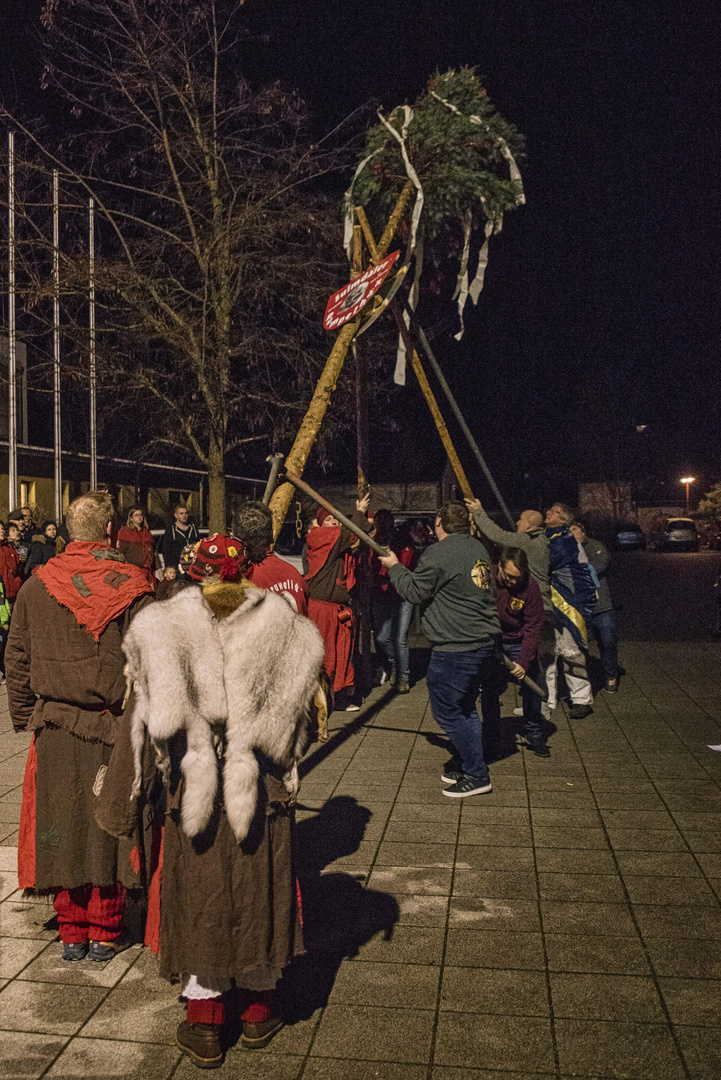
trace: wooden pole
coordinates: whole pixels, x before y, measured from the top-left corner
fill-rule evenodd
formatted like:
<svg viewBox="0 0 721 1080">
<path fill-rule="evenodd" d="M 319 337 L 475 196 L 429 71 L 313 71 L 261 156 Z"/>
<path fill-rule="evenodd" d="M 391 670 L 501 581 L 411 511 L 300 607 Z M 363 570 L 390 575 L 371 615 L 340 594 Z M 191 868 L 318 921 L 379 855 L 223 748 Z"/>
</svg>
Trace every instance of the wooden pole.
<svg viewBox="0 0 721 1080">
<path fill-rule="evenodd" d="M 399 307 L 394 300 L 390 306 L 405 345 L 407 353 L 410 357 L 413 368 L 448 457 L 465 498 L 474 499 L 473 492 L 452 441 L 445 422 L 424 370 L 408 329 L 402 317 Z"/>
<path fill-rule="evenodd" d="M 506 518 L 512 531 L 516 530 L 516 525 L 475 439 L 472 434 L 459 407 L 455 397 L 432 350 L 424 332 L 417 320 L 413 311 L 406 304 L 405 311 L 410 323 L 410 327 L 417 338 L 427 358 L 430 363 L 463 433 L 482 470 L 499 506 Z"/>
<path fill-rule="evenodd" d="M 360 323 L 360 317 L 355 318 L 341 329 L 318 382 L 309 406 L 287 459 L 287 464 L 295 474 L 302 473 L 328 407 L 331 395 L 335 387 L 349 348 Z M 380 257 L 386 254 L 415 188 L 412 182 L 407 180 L 402 190 L 376 250 Z M 273 514 L 275 535 L 280 530 L 292 498 L 292 485 L 286 483 L 277 488 L 269 504 Z"/>
<path fill-rule="evenodd" d="M 414 370 L 451 464 L 465 497 L 472 498 L 471 488 L 454 447 L 441 412 L 424 371 L 417 351 L 414 346 L 407 328 L 403 320 L 397 300 L 393 300 L 390 306 L 397 323 Z M 376 246 L 369 222 L 362 206 L 356 206 L 354 210 L 370 253 L 372 262 L 376 263 L 381 256 Z"/>
<path fill-rule="evenodd" d="M 286 469 L 285 478 L 291 485 L 306 494 L 325 509 L 343 525 L 380 556 L 386 556 L 390 553 L 388 548 L 379 544 L 355 523 L 335 507 L 303 480 L 299 477 Z"/>
</svg>

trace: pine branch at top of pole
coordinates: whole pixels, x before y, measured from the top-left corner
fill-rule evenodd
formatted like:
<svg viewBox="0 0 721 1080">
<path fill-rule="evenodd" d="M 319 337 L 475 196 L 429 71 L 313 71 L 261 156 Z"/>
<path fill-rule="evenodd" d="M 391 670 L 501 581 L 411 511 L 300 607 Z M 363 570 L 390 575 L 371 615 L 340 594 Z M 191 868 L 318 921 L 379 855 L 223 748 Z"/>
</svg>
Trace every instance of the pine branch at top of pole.
<svg viewBox="0 0 721 1080">
<path fill-rule="evenodd" d="M 324 418 L 350 345 L 360 324 L 359 316 L 341 328 L 317 384 L 312 398 L 286 461 L 287 470 L 301 476 Z M 383 257 L 388 250 L 415 188 L 411 181 L 406 181 L 390 216 L 377 249 L 379 257 Z M 293 488 L 287 481 L 277 488 L 269 504 L 273 515 L 274 532 L 277 537 L 293 497 Z"/>
</svg>

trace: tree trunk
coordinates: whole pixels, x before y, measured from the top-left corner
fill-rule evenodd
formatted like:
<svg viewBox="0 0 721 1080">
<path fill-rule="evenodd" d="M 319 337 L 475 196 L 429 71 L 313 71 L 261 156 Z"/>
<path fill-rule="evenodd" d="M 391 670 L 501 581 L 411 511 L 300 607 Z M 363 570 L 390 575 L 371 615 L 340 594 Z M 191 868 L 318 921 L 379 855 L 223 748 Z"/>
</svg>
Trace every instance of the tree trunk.
<svg viewBox="0 0 721 1080">
<path fill-rule="evenodd" d="M 208 453 L 208 527 L 210 533 L 225 533 L 227 526 L 226 491 L 225 466 L 223 448 L 215 437 L 211 437 Z"/>
</svg>

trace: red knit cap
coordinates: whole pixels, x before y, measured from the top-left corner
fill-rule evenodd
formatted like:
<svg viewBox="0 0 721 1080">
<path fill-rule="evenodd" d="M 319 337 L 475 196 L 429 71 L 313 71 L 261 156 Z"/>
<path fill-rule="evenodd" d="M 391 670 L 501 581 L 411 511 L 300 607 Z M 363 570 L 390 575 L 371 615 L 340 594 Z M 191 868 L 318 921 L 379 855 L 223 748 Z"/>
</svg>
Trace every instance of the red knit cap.
<svg viewBox="0 0 721 1080">
<path fill-rule="evenodd" d="M 188 576 L 197 581 L 201 581 L 213 575 L 219 575 L 223 581 L 235 581 L 247 574 L 250 564 L 242 544 L 235 536 L 215 533 L 204 539 L 197 545 L 194 556 L 187 570 Z"/>
<path fill-rule="evenodd" d="M 329 512 L 325 508 L 319 507 L 319 508 L 316 514 L 316 519 L 319 526 L 322 526 L 326 518 L 330 516 Z"/>
</svg>

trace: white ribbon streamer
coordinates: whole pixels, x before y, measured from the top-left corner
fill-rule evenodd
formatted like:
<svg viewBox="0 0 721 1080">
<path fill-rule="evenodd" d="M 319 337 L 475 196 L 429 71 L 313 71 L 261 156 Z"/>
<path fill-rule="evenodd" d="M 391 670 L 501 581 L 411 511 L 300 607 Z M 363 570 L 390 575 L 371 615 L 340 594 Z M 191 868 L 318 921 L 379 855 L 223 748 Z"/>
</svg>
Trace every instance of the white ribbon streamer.
<svg viewBox="0 0 721 1080">
<path fill-rule="evenodd" d="M 423 237 L 421 233 L 418 241 L 415 253 L 415 269 L 414 278 L 409 295 L 408 304 L 412 312 L 416 310 L 419 297 L 419 286 L 422 273 L 424 252 Z M 406 383 L 406 349 L 403 336 L 399 334 L 396 362 L 394 374 L 394 383 L 403 387 Z M 410 317 L 407 311 L 403 311 L 403 317 L 406 327 L 410 327 Z"/>
<path fill-rule="evenodd" d="M 407 251 L 406 260 L 408 262 L 415 249 L 417 233 L 424 200 L 424 193 L 418 176 L 409 159 L 406 146 L 408 127 L 415 114 L 409 105 L 403 105 L 404 119 L 400 134 L 379 110 L 377 115 L 383 124 L 399 143 L 407 175 L 416 188 L 416 198 L 412 214 L 410 239 Z"/>
<path fill-rule="evenodd" d="M 344 218 L 344 230 L 343 245 L 349 260 L 351 260 L 352 256 L 353 228 L 354 224 L 354 211 L 352 195 L 355 182 L 357 178 L 371 159 L 381 152 L 384 147 L 379 147 L 376 151 L 362 159 L 356 169 L 348 189 L 344 194 L 343 200 L 345 209 Z"/>
<path fill-rule="evenodd" d="M 458 311 L 460 322 L 460 329 L 454 337 L 460 342 L 464 332 L 464 324 L 463 313 L 469 292 L 468 273 L 468 266 L 470 250 L 470 241 L 472 225 L 472 211 L 467 208 L 461 219 L 464 237 L 464 241 L 459 271 L 454 292 L 453 299 L 458 301 Z"/>
<path fill-rule="evenodd" d="M 460 342 L 464 333 L 464 321 L 463 314 L 468 295 L 476 307 L 483 286 L 488 262 L 490 236 L 501 231 L 503 222 L 503 213 L 489 216 L 485 200 L 481 195 L 481 200 L 486 217 L 485 238 L 480 250 L 476 272 L 470 287 L 468 285 L 468 262 L 470 235 L 467 222 L 472 211 L 466 211 L 463 218 L 464 244 L 461 265 L 453 298 L 458 300 L 458 311 L 460 322 L 459 331 L 453 336 Z M 495 144 L 508 164 L 510 176 L 515 185 L 515 201 L 517 206 L 525 204 L 526 200 L 520 171 L 506 140 L 499 136 L 495 136 Z M 458 107 L 432 90 L 432 96 L 450 110 L 460 116 L 465 116 Z M 489 125 L 478 116 L 474 114 L 466 117 L 470 122 L 482 127 L 493 136 Z"/>
</svg>

